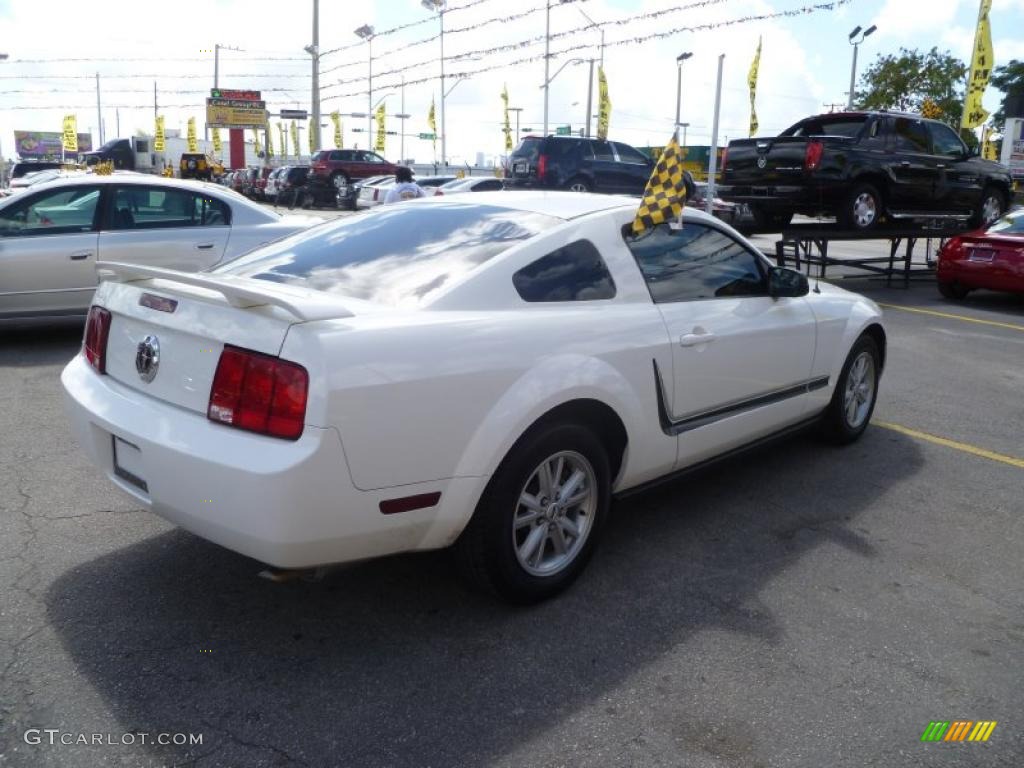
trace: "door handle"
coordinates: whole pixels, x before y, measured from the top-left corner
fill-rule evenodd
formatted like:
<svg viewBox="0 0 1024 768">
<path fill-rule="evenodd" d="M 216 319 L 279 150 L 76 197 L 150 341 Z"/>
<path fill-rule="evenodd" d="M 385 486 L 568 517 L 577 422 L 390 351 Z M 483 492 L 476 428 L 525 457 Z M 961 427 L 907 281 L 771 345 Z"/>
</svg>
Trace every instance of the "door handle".
<svg viewBox="0 0 1024 768">
<path fill-rule="evenodd" d="M 196 244 L 195 248 L 198 250 L 206 250 L 214 248 L 214 243 L 203 243 L 201 244 Z"/>
<path fill-rule="evenodd" d="M 92 251 L 85 251 L 83 252 L 73 253 L 69 255 L 70 260 L 83 260 L 87 258 L 92 255 Z"/>
<path fill-rule="evenodd" d="M 680 336 L 679 344 L 683 347 L 692 347 L 713 342 L 718 338 L 716 334 L 710 333 L 691 333 Z"/>
<path fill-rule="evenodd" d="M 901 167 L 905 168 L 909 168 L 911 164 L 910 161 L 901 161 L 900 163 Z"/>
<path fill-rule="evenodd" d="M 938 169 L 945 169 L 947 165 L 943 164 L 937 164 L 936 167 Z"/>
</svg>

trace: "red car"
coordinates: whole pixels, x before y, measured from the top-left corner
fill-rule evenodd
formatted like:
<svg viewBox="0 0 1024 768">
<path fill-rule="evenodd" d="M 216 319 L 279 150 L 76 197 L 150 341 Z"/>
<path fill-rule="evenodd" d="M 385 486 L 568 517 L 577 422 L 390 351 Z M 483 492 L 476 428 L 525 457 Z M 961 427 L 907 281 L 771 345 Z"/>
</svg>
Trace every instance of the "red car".
<svg viewBox="0 0 1024 768">
<path fill-rule="evenodd" d="M 979 288 L 1000 291 L 1024 293 L 1024 210 L 1016 210 L 998 219 L 984 229 L 952 238 L 943 247 L 938 256 L 937 275 L 939 292 L 946 298 L 963 299 L 969 291 Z"/>
<path fill-rule="evenodd" d="M 341 192 L 345 191 L 351 182 L 379 175 L 393 175 L 397 169 L 396 165 L 389 162 L 379 155 L 371 151 L 336 149 L 318 151 L 311 157 L 310 176 L 310 183 L 330 184 Z"/>
</svg>

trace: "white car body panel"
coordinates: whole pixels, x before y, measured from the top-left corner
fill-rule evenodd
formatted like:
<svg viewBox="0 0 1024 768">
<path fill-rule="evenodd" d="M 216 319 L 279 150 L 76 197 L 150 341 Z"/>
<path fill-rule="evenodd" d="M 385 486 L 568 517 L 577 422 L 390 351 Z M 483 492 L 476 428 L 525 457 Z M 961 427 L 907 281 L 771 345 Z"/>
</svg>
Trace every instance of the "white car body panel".
<svg viewBox="0 0 1024 768">
<path fill-rule="evenodd" d="M 286 307 L 302 300 L 304 287 L 218 274 L 210 279 L 261 285 L 263 293 L 288 292 L 289 299 L 255 306 L 203 286 L 124 272 L 98 289 L 95 301 L 113 313 L 105 377 L 97 374 L 79 355 L 62 373 L 66 400 L 78 438 L 112 481 L 166 519 L 234 550 L 282 567 L 310 566 L 451 544 L 466 525 L 489 479 L 517 440 L 552 409 L 591 400 L 617 415 L 626 432 L 626 446 L 613 488 L 620 493 L 816 416 L 828 403 L 849 348 L 868 326 L 882 326 L 875 304 L 830 285 L 801 298 L 734 297 L 667 304 L 653 304 L 643 277 L 620 234 L 633 215 L 635 200 L 589 195 L 502 192 L 474 194 L 465 205 L 498 205 L 562 217 L 565 222 L 509 248 L 416 308 L 383 307 L 338 296 L 338 306 L 306 296 L 317 319 L 304 322 Z M 294 442 L 257 435 L 212 422 L 205 415 L 213 373 L 225 343 L 277 356 L 306 367 L 310 382 L 304 433 Z M 518 296 L 512 274 L 555 249 L 584 237 L 598 248 L 616 284 L 616 297 L 599 301 L 528 304 Z M 164 361 L 155 380 L 145 383 L 135 373 L 133 349 L 149 333 L 159 336 Z M 148 486 L 144 492 L 113 472 L 114 436 L 140 448 L 134 462 Z M 380 501 L 439 491 L 438 505 L 393 516 L 379 512 Z M 179 301 L 174 314 L 138 306 L 143 291 Z M 678 338 L 700 328 L 719 337 L 713 342 L 681 347 Z M 747 404 L 702 423 L 707 413 L 740 400 Z M 687 219 L 731 230 L 700 212 L 687 211 Z M 434 205 L 431 198 L 387 207 Z M 785 396 L 755 399 L 788 387 Z"/>
</svg>

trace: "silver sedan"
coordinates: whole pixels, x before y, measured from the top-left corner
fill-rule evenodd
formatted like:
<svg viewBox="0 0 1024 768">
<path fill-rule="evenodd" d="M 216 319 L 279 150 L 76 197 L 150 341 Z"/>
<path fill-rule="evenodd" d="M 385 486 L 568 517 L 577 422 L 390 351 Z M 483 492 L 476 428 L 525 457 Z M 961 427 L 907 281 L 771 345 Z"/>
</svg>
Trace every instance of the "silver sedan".
<svg viewBox="0 0 1024 768">
<path fill-rule="evenodd" d="M 0 202 L 0 319 L 86 314 L 97 283 L 95 264 L 98 259 L 193 271 L 206 269 L 269 242 L 321 222 L 312 216 L 280 216 L 219 185 L 136 174 L 114 174 L 107 176 L 83 175 L 40 184 Z"/>
</svg>

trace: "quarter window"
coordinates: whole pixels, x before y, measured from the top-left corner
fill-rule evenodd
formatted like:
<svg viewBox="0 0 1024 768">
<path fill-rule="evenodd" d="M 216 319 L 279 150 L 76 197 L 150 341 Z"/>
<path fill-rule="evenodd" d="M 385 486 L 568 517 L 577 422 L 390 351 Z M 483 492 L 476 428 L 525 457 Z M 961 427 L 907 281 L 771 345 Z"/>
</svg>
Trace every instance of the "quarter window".
<svg viewBox="0 0 1024 768">
<path fill-rule="evenodd" d="M 597 141 L 591 143 L 595 159 L 601 161 L 614 161 L 614 155 L 610 143 L 603 141 Z"/>
<path fill-rule="evenodd" d="M 28 199 L 8 205 L 0 213 L 0 235 L 8 236 L 62 234 L 93 231 L 94 218 L 100 195 L 98 187 L 74 186 L 54 190 L 35 195 Z"/>
<path fill-rule="evenodd" d="M 612 142 L 622 162 L 636 164 L 647 164 L 647 157 L 631 146 L 616 142 Z"/>
<path fill-rule="evenodd" d="M 682 229 L 674 229 L 668 225 L 661 225 L 636 237 L 626 233 L 625 239 L 643 275 L 655 303 L 660 303 L 739 296 L 767 296 L 767 285 L 760 260 L 743 245 L 721 231 L 703 224 L 688 222 Z"/>
<path fill-rule="evenodd" d="M 513 275 L 513 283 L 521 298 L 528 302 L 552 302 L 587 301 L 614 298 L 616 291 L 614 282 L 604 261 L 594 245 L 586 240 L 579 240 L 562 247 L 522 268 Z"/>
</svg>

